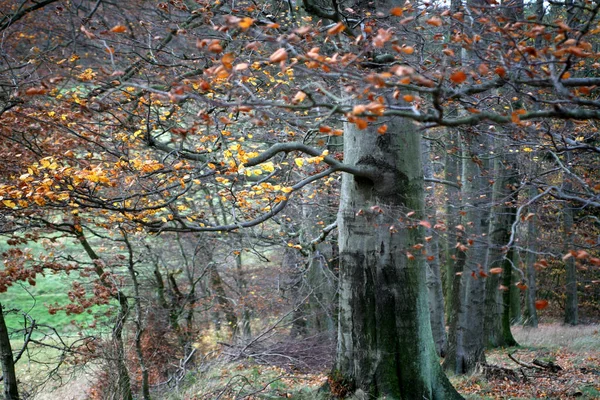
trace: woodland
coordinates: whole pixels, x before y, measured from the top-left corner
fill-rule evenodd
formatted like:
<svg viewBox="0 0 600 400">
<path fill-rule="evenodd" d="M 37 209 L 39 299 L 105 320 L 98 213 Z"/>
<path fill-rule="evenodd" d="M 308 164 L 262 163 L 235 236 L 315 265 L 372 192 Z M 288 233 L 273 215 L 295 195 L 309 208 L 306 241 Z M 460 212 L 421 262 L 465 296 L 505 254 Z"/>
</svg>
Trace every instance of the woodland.
<svg viewBox="0 0 600 400">
<path fill-rule="evenodd" d="M 600 0 L 0 0 L 0 355 L 5 399 L 362 399 L 600 398 L 600 98 Z"/>
</svg>

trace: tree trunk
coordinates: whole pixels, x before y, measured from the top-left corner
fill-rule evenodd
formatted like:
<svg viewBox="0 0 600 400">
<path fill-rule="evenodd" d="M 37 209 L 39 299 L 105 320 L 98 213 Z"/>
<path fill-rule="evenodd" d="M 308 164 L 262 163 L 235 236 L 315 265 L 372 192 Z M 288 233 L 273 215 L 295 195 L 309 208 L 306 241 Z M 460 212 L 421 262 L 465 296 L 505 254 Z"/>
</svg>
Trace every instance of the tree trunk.
<svg viewBox="0 0 600 400">
<path fill-rule="evenodd" d="M 427 264 L 427 273 L 428 301 L 430 312 L 430 320 L 437 354 L 441 356 L 445 355 L 447 343 L 447 339 L 445 327 L 444 302 L 443 291 L 440 267 L 439 246 L 439 236 L 433 229 L 428 228 L 426 234 L 431 239 L 425 242 L 425 248 L 428 255 Z M 430 155 L 431 149 L 431 143 L 426 139 L 422 144 L 424 159 L 424 177 L 429 178 L 434 178 L 434 170 Z M 431 218 L 435 218 L 435 207 L 428 203 L 426 209 L 431 216 Z"/>
<path fill-rule="evenodd" d="M 332 379 L 359 397 L 401 399 L 457 399 L 461 398 L 448 381 L 440 366 L 431 332 L 423 255 L 412 246 L 423 243 L 423 228 L 416 225 L 424 209 L 419 135 L 411 123 L 398 119 L 383 121 L 389 126 L 386 135 L 378 135 L 373 127 L 362 131 L 349 123 L 345 129 L 345 163 L 376 170 L 380 179 L 374 181 L 349 175 L 343 177 L 339 216 L 340 276 L 340 305 L 337 356 Z M 417 213 L 408 219 L 405 215 L 411 211 Z"/>
<path fill-rule="evenodd" d="M 565 314 L 564 320 L 565 324 L 574 325 L 578 325 L 578 302 L 577 285 L 576 266 L 574 257 L 570 257 L 565 261 L 566 275 L 566 291 Z M 566 204 L 563 210 L 563 216 L 564 220 L 563 224 L 565 241 L 565 249 L 567 252 L 573 249 L 573 241 L 572 237 L 573 223 L 573 208 L 568 204 Z"/>
<path fill-rule="evenodd" d="M 527 289 L 525 299 L 525 317 L 524 324 L 529 327 L 536 328 L 538 327 L 538 320 L 537 311 L 535 307 L 536 289 L 536 271 L 534 265 L 536 260 L 537 242 L 537 231 L 534 217 L 528 220 L 527 243 L 528 252 L 526 256 Z M 529 195 L 532 197 L 538 194 L 536 188 L 532 186 L 529 191 Z"/>
<path fill-rule="evenodd" d="M 506 246 L 510 241 L 512 227 L 516 219 L 516 201 L 515 186 L 518 182 L 518 172 L 513 155 L 508 154 L 495 160 L 494 173 L 496 180 L 493 187 L 493 222 L 490 227 L 490 250 L 488 260 L 491 267 L 501 267 L 503 271 L 502 276 L 492 275 L 487 278 L 485 322 L 485 339 L 486 347 L 514 346 L 516 343 L 510 331 L 512 308 L 511 300 L 515 293 L 519 296 L 518 289 L 513 283 L 513 276 L 512 259 L 514 255 L 513 247 L 506 250 Z M 502 142 L 497 141 L 496 146 L 500 151 L 502 147 Z M 502 290 L 498 291 L 501 282 Z"/>
<path fill-rule="evenodd" d="M 463 204 L 466 224 L 462 224 L 462 228 L 467 236 L 466 260 L 461 276 L 460 289 L 459 294 L 460 298 L 457 319 L 450 327 L 454 330 L 450 334 L 455 342 L 449 343 L 449 350 L 444 365 L 446 369 L 461 374 L 471 372 L 477 364 L 485 361 L 484 348 L 484 328 L 485 290 L 486 280 L 481 278 L 481 273 L 485 273 L 487 266 L 489 219 L 489 191 L 488 163 L 486 158 L 480 158 L 481 148 L 486 148 L 487 140 L 478 134 L 474 134 L 469 137 L 469 142 L 465 144 L 462 175 L 463 183 Z"/>
<path fill-rule="evenodd" d="M 452 315 L 457 315 L 459 298 L 460 280 L 460 276 L 456 273 L 462 273 L 462 265 L 457 263 L 458 254 L 455 246 L 458 240 L 456 228 L 460 220 L 459 213 L 460 201 L 460 189 L 446 184 L 446 224 L 447 228 L 446 235 L 445 262 L 446 273 L 445 278 L 446 317 L 448 321 L 448 325 L 451 325 Z M 450 145 L 446 152 L 445 171 L 445 180 L 453 182 L 459 183 L 460 172 L 459 169 L 461 152 L 460 148 L 459 135 L 451 130 L 448 134 Z"/>
<path fill-rule="evenodd" d="M 222 279 L 217 269 L 216 263 L 210 266 L 210 277 L 211 287 L 214 293 L 220 309 L 225 315 L 228 327 L 231 332 L 232 338 L 233 340 L 238 332 L 238 320 L 234 306 L 230 299 L 227 297 Z M 218 323 L 220 327 L 220 322 L 218 322 Z"/>
<path fill-rule="evenodd" d="M 2 366 L 4 386 L 4 392 L 5 400 L 19 400 L 18 386 L 14 365 L 14 360 L 7 327 L 5 322 L 2 305 L 0 302 L 0 350 Z"/>
</svg>

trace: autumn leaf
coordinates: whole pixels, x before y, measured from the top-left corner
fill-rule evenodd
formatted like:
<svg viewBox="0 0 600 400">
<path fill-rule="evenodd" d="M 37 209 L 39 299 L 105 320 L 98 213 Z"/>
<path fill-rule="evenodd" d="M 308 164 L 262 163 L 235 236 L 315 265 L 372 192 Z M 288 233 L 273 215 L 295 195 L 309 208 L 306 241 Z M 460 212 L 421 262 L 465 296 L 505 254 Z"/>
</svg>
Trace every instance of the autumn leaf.
<svg viewBox="0 0 600 400">
<path fill-rule="evenodd" d="M 456 71 L 450 75 L 450 80 L 456 84 L 460 84 L 466 81 L 467 77 L 465 73 L 462 71 Z"/>
<path fill-rule="evenodd" d="M 117 25 L 110 29 L 110 32 L 117 33 L 124 33 L 128 30 L 127 29 L 124 25 Z"/>
<path fill-rule="evenodd" d="M 298 91 L 295 95 L 292 100 L 292 103 L 295 104 L 302 102 L 306 97 L 308 95 L 302 91 Z"/>
<path fill-rule="evenodd" d="M 548 307 L 549 303 L 548 300 L 543 299 L 541 300 L 536 300 L 535 303 L 535 308 L 538 310 L 542 310 Z"/>
<path fill-rule="evenodd" d="M 338 22 L 338 23 L 329 29 L 328 28 L 327 34 L 330 35 L 335 35 L 340 33 L 345 30 L 345 26 L 342 22 Z"/>
<path fill-rule="evenodd" d="M 401 51 L 405 54 L 409 55 L 413 54 L 415 50 L 414 49 L 412 46 L 403 46 L 401 49 Z"/>
<path fill-rule="evenodd" d="M 418 222 L 418 225 L 420 225 L 428 229 L 430 229 L 432 227 L 431 223 L 425 220 L 422 220 Z"/>
<path fill-rule="evenodd" d="M 390 10 L 390 15 L 394 16 L 399 17 L 403 15 L 403 11 L 401 7 L 395 7 Z"/>
<path fill-rule="evenodd" d="M 503 271 L 504 270 L 500 267 L 494 267 L 496 268 L 491 268 L 489 271 L 490 274 L 495 275 L 501 274 Z"/>
<path fill-rule="evenodd" d="M 251 18 L 249 17 L 245 17 L 241 19 L 241 20 L 238 24 L 239 27 L 243 30 L 247 30 L 254 22 L 255 21 Z"/>
<path fill-rule="evenodd" d="M 506 75 L 506 71 L 503 67 L 499 66 L 500 67 L 496 67 L 494 71 L 499 77 L 504 78 Z"/>
<path fill-rule="evenodd" d="M 216 42 L 212 42 L 208 47 L 208 49 L 210 52 L 217 53 L 217 54 L 222 52 L 223 51 L 223 47 L 217 42 L 219 41 L 214 41 Z"/>
<path fill-rule="evenodd" d="M 368 127 L 368 123 L 365 119 L 359 118 L 358 117 L 355 121 L 355 123 L 358 128 L 358 129 L 363 130 L 367 128 Z"/>
<path fill-rule="evenodd" d="M 272 63 L 277 63 L 285 61 L 287 59 L 288 55 L 287 51 L 283 48 L 279 48 L 279 49 L 274 52 L 274 53 L 270 55 L 269 60 Z"/>
<path fill-rule="evenodd" d="M 442 25 L 442 19 L 436 16 L 432 17 L 426 21 L 427 24 L 438 27 Z"/>
</svg>

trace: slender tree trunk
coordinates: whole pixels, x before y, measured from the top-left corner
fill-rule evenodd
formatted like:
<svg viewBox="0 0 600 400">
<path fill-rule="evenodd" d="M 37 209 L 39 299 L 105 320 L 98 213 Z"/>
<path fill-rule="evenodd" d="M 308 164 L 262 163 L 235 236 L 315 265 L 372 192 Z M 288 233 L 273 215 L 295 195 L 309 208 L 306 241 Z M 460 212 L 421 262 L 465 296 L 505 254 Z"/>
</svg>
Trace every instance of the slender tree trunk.
<svg viewBox="0 0 600 400">
<path fill-rule="evenodd" d="M 565 261 L 566 275 L 566 292 L 565 313 L 564 320 L 565 324 L 574 325 L 578 325 L 578 304 L 577 281 L 576 266 L 574 257 L 570 257 Z M 573 223 L 573 208 L 567 203 L 563 209 L 563 225 L 565 241 L 565 250 L 568 251 L 573 250 L 573 241 L 572 237 Z"/>
<path fill-rule="evenodd" d="M 444 355 L 447 347 L 447 337 L 445 327 L 444 302 L 443 291 L 440 267 L 439 246 L 439 235 L 430 228 L 428 228 L 426 234 L 431 239 L 424 244 L 428 255 L 427 262 L 427 273 L 428 301 L 430 312 L 430 320 L 437 353 L 440 356 Z M 422 144 L 424 160 L 424 176 L 432 179 L 434 175 L 433 166 L 430 155 L 431 149 L 431 143 L 426 139 Z M 428 204 L 427 207 L 428 214 L 434 214 L 436 208 Z M 435 215 L 431 216 L 435 219 Z"/>
<path fill-rule="evenodd" d="M 210 265 L 210 278 L 212 290 L 214 291 L 219 306 L 224 313 L 233 339 L 236 335 L 238 330 L 238 319 L 233 304 L 227 296 L 224 287 L 222 279 L 217 269 L 217 265 Z"/>
<path fill-rule="evenodd" d="M 528 219 L 527 236 L 527 247 L 528 251 L 526 256 L 527 289 L 525 299 L 525 317 L 524 324 L 529 327 L 536 328 L 538 327 L 538 320 L 537 311 L 535 307 L 535 303 L 537 287 L 536 286 L 536 273 L 535 266 L 537 246 L 537 229 L 535 219 L 535 217 Z M 532 186 L 529 190 L 529 195 L 533 197 L 537 194 L 536 188 Z M 530 210 L 534 210 L 531 207 Z"/>
<path fill-rule="evenodd" d="M 5 322 L 2 304 L 0 302 L 0 353 L 2 365 L 4 388 L 4 392 L 5 400 L 19 400 L 18 384 L 14 366 L 14 360 L 7 327 Z"/>
<path fill-rule="evenodd" d="M 466 224 L 462 224 L 462 228 L 467 236 L 466 261 L 461 277 L 460 302 L 457 324 L 450 326 L 457 331 L 452 333 L 452 337 L 455 342 L 450 344 L 448 354 L 445 361 L 445 368 L 459 374 L 471 372 L 477 364 L 485 361 L 484 348 L 484 327 L 485 293 L 486 280 L 481 277 L 487 270 L 487 254 L 489 247 L 488 235 L 489 231 L 489 213 L 490 194 L 487 159 L 481 157 L 481 148 L 488 144 L 486 138 L 474 133 L 465 145 L 463 157 L 463 168 L 462 172 L 463 184 L 463 202 Z"/>
<path fill-rule="evenodd" d="M 446 270 L 445 279 L 446 317 L 450 326 L 453 315 L 457 316 L 459 299 L 460 281 L 460 276 L 463 265 L 457 262 L 457 254 L 456 245 L 458 241 L 456 228 L 459 224 L 460 219 L 458 211 L 461 203 L 460 196 L 460 189 L 446 184 L 446 220 L 445 265 Z M 450 144 L 447 150 L 445 165 L 445 179 L 448 181 L 459 183 L 460 172 L 459 168 L 461 155 L 459 136 L 456 132 L 452 131 L 448 134 Z"/>
<path fill-rule="evenodd" d="M 118 378 L 117 389 L 122 400 L 133 400 L 130 375 L 125 360 L 125 349 L 123 341 L 123 332 L 124 326 L 129 314 L 130 308 L 127 296 L 120 290 L 118 290 L 112 297 L 118 301 L 119 307 L 112 335 L 112 344 L 115 346 L 114 351 L 115 355 L 114 360 L 116 364 Z M 87 255 L 94 263 L 94 268 L 95 272 L 102 284 L 113 290 L 112 283 L 106 281 L 105 272 L 102 266 L 103 261 L 88 241 L 83 231 L 78 218 L 77 217 L 73 232 L 81 244 Z"/>
<path fill-rule="evenodd" d="M 148 370 L 146 366 L 142 345 L 142 339 L 144 332 L 144 325 L 143 321 L 139 283 L 137 277 L 137 272 L 135 271 L 134 256 L 133 250 L 126 231 L 121 229 L 122 235 L 128 251 L 128 272 L 133 285 L 135 318 L 134 317 L 135 333 L 135 347 L 139 365 L 142 376 L 142 395 L 144 400 L 151 400 Z"/>
<path fill-rule="evenodd" d="M 247 289 L 247 283 L 243 266 L 243 260 L 242 256 L 243 252 L 243 247 L 241 239 L 238 244 L 240 244 L 239 253 L 236 257 L 236 268 L 237 274 L 236 281 L 242 304 L 242 309 L 241 322 L 239 328 L 241 328 L 241 338 L 244 343 L 246 343 L 250 341 L 252 337 L 251 328 L 251 311 L 246 303 Z"/>
<path fill-rule="evenodd" d="M 413 246 L 423 243 L 422 228 L 416 225 L 424 210 L 419 135 L 411 123 L 397 119 L 383 121 L 389 126 L 386 135 L 378 135 L 374 129 L 360 130 L 349 124 L 345 127 L 345 163 L 375 169 L 382 179 L 375 181 L 344 174 L 339 215 L 340 277 L 340 301 L 337 357 L 332 378 L 359 397 L 401 399 L 457 399 L 462 397 L 451 387 L 440 366 L 431 332 L 423 256 Z M 417 212 L 409 220 L 405 216 L 410 211 Z"/>
<path fill-rule="evenodd" d="M 491 223 L 489 235 L 490 239 L 489 263 L 491 267 L 499 267 L 503 269 L 502 276 L 492 275 L 487 278 L 485 322 L 485 341 L 487 347 L 513 346 L 517 344 L 510 331 L 512 310 L 511 305 L 512 298 L 515 293 L 519 296 L 519 289 L 513 283 L 513 274 L 512 261 L 514 254 L 513 247 L 505 249 L 510 240 L 512 227 L 516 219 L 516 201 L 515 186 L 518 182 L 518 170 L 513 156 L 506 155 L 495 160 L 494 173 L 496 180 L 493 186 L 493 222 Z M 496 148 L 501 149 L 503 144 L 497 140 Z M 501 282 L 503 290 L 498 290 Z"/>
</svg>

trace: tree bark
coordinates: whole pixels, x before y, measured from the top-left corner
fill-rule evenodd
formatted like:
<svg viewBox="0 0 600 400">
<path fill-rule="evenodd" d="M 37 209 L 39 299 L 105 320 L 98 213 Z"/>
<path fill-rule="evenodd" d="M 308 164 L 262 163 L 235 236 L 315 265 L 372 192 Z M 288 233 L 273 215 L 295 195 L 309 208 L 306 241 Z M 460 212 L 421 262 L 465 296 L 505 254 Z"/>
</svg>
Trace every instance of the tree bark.
<svg viewBox="0 0 600 400">
<path fill-rule="evenodd" d="M 565 261 L 566 275 L 566 292 L 565 313 L 564 320 L 565 324 L 574 325 L 578 325 L 578 304 L 577 281 L 576 266 L 574 257 L 570 257 Z M 572 237 L 573 223 L 573 208 L 567 203 L 563 209 L 563 225 L 565 241 L 565 250 L 568 251 L 573 250 L 573 241 Z"/>
<path fill-rule="evenodd" d="M 439 235 L 432 228 L 428 228 L 426 234 L 431 239 L 425 242 L 426 251 L 428 255 L 427 267 L 427 273 L 428 301 L 430 312 L 430 320 L 437 354 L 441 356 L 445 355 L 447 343 L 447 337 L 445 327 L 444 300 L 440 267 L 439 244 Z M 424 177 L 429 178 L 434 178 L 434 170 L 430 155 L 431 151 L 431 143 L 426 139 L 422 144 L 424 159 Z M 435 208 L 428 203 L 426 208 L 429 214 L 435 214 Z M 433 219 L 436 216 L 432 215 Z"/>
<path fill-rule="evenodd" d="M 4 392 L 5 400 L 19 400 L 18 384 L 14 366 L 14 360 L 7 327 L 5 321 L 2 305 L 0 302 L 0 351 L 2 366 L 4 386 Z"/>
<path fill-rule="evenodd" d="M 538 320 L 537 311 L 535 307 L 535 301 L 537 288 L 536 285 L 536 271 L 534 265 L 536 260 L 537 242 L 537 229 L 534 217 L 528 220 L 527 235 L 527 247 L 528 251 L 526 257 L 527 289 L 525 299 L 525 317 L 524 324 L 529 327 L 536 328 L 538 327 Z M 532 186 L 529 190 L 529 195 L 532 197 L 538 194 L 536 188 Z"/>
<path fill-rule="evenodd" d="M 481 156 L 481 149 L 487 145 L 487 139 L 475 133 L 469 136 L 468 142 L 464 144 L 462 178 L 464 218 L 466 223 L 462 223 L 462 229 L 467 236 L 466 258 L 460 281 L 458 312 L 457 319 L 451 326 L 451 335 L 453 342 L 449 343 L 449 350 L 444 363 L 445 368 L 458 374 L 469 373 L 475 368 L 477 364 L 485 361 L 484 348 L 484 328 L 485 290 L 486 280 L 481 278 L 481 272 L 486 273 L 489 242 L 488 238 L 489 224 L 489 193 L 488 160 Z"/>
<path fill-rule="evenodd" d="M 386 135 L 378 135 L 374 128 L 359 130 L 352 124 L 346 124 L 344 138 L 345 164 L 375 169 L 380 179 L 372 180 L 344 174 L 339 214 L 340 278 L 340 301 L 337 358 L 332 378 L 360 397 L 400 399 L 457 399 L 461 398 L 450 384 L 440 367 L 431 330 L 427 300 L 424 258 L 412 246 L 423 243 L 423 228 L 416 224 L 424 209 L 420 149 L 420 137 L 411 123 L 398 119 L 383 121 L 389 126 Z M 407 219 L 405 214 L 415 210 L 415 215 Z"/>
</svg>

